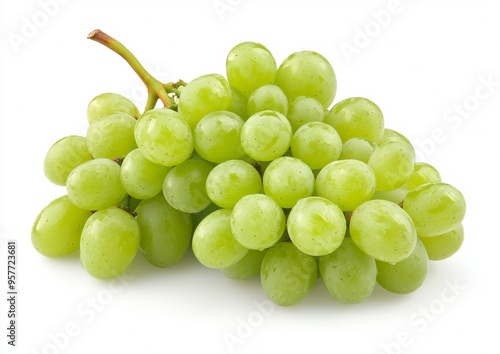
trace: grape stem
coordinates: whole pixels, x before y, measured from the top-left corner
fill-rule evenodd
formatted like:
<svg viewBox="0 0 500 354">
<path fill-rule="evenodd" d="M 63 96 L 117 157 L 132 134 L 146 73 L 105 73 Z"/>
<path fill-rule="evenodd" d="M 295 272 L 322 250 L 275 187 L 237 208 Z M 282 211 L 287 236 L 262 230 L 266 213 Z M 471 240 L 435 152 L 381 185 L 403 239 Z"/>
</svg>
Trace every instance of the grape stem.
<svg viewBox="0 0 500 354">
<path fill-rule="evenodd" d="M 176 104 L 168 94 L 169 93 L 173 93 L 179 96 L 181 88 L 186 84 L 184 81 L 180 80 L 176 83 L 170 83 L 164 84 L 152 76 L 142 65 L 129 49 L 126 48 L 123 44 L 99 29 L 96 29 L 89 34 L 87 38 L 97 42 L 105 46 L 121 56 L 132 68 L 146 86 L 148 94 L 145 110 L 146 111 L 154 109 L 159 98 L 161 100 L 165 108 L 172 108 Z"/>
<path fill-rule="evenodd" d="M 347 212 L 344 212 L 344 215 L 346 220 L 347 226 L 349 226 L 351 217 L 353 212 L 351 211 Z"/>
<path fill-rule="evenodd" d="M 131 196 L 127 194 L 126 196 L 117 207 L 129 213 L 133 216 L 135 217 L 136 215 L 135 213 L 131 211 L 130 202 L 131 204 Z"/>
</svg>

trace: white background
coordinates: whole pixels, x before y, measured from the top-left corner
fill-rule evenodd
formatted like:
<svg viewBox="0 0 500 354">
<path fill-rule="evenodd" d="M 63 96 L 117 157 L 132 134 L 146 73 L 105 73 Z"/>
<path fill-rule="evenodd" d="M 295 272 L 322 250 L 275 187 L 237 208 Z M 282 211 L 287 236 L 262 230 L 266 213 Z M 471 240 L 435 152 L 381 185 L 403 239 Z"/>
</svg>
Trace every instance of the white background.
<svg viewBox="0 0 500 354">
<path fill-rule="evenodd" d="M 6 346 L 6 270 L 5 241 L 18 239 L 18 345 L 12 353 L 272 353 L 324 352 L 329 353 L 498 353 L 499 279 L 498 176 L 497 172 L 500 93 L 499 3 L 495 1 L 314 1 L 213 0 L 197 1 L 116 1 L 51 0 L 1 1 L 0 10 L 0 203 L 1 262 L 0 353 Z M 272 51 L 278 63 L 295 50 L 317 50 L 330 60 L 339 78 L 336 101 L 352 96 L 364 96 L 376 102 L 384 112 L 387 127 L 400 131 L 413 141 L 421 159 L 436 165 L 445 181 L 459 188 L 467 199 L 466 239 L 462 249 L 451 259 L 430 264 L 429 276 L 422 287 L 411 295 L 398 296 L 377 288 L 371 298 L 362 304 L 347 306 L 335 302 L 319 282 L 303 303 L 287 309 L 269 304 L 257 280 L 242 283 L 230 280 L 213 270 L 203 268 L 189 253 L 182 262 L 170 269 L 154 269 L 139 255 L 119 283 L 94 280 L 80 267 L 77 254 L 61 259 L 47 259 L 37 253 L 30 243 L 30 230 L 35 217 L 44 206 L 65 192 L 46 180 L 41 169 L 45 152 L 57 139 L 70 134 L 86 134 L 86 107 L 91 98 L 102 92 L 117 92 L 132 98 L 142 108 L 145 94 L 140 81 L 122 59 L 102 46 L 85 38 L 89 32 L 98 27 L 126 44 L 152 73 L 163 81 L 190 80 L 205 73 L 224 73 L 225 55 L 237 43 L 249 40 L 260 42 Z"/>
</svg>

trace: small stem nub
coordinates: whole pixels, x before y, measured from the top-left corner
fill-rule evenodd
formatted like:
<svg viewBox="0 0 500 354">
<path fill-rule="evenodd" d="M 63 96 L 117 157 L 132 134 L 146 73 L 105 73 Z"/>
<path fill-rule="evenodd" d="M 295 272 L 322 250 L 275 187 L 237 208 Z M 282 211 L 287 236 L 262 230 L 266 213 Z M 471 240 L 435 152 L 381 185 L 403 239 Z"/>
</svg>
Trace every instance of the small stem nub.
<svg viewBox="0 0 500 354">
<path fill-rule="evenodd" d="M 124 157 L 116 157 L 111 160 L 113 161 L 119 165 L 121 166 L 123 161 Z"/>
<path fill-rule="evenodd" d="M 127 194 L 124 198 L 117 206 L 119 208 L 129 213 L 133 216 L 135 217 L 136 215 L 131 209 L 131 196 Z"/>
<path fill-rule="evenodd" d="M 344 212 L 344 215 L 346 220 L 347 226 L 349 226 L 351 218 L 353 212 L 351 211 L 347 212 Z"/>
<path fill-rule="evenodd" d="M 173 103 L 172 98 L 168 95 L 170 86 L 165 85 L 155 78 L 145 69 L 134 55 L 121 43 L 101 30 L 97 29 L 89 33 L 87 38 L 97 42 L 105 46 L 121 56 L 129 64 L 146 86 L 148 92 L 148 96 L 146 104 L 145 111 L 149 110 L 154 108 L 159 98 L 161 100 L 165 108 L 171 108 Z"/>
</svg>

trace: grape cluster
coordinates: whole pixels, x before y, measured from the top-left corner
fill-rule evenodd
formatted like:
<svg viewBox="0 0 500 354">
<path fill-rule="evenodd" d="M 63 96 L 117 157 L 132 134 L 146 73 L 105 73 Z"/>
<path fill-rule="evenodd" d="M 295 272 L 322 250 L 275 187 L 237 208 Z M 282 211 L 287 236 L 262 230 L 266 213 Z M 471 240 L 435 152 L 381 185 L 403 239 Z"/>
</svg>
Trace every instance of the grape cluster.
<svg viewBox="0 0 500 354">
<path fill-rule="evenodd" d="M 86 136 L 69 135 L 56 142 L 46 153 L 43 172 L 51 182 L 65 187 L 66 193 L 46 206 L 37 217 L 32 228 L 32 243 L 41 255 L 59 257 L 78 251 L 83 268 L 93 277 L 107 279 L 120 276 L 139 252 L 155 267 L 172 267 L 190 250 L 202 265 L 219 271 L 231 279 L 242 280 L 260 276 L 263 291 L 275 303 L 286 307 L 302 301 L 316 282 L 321 281 L 336 300 L 345 303 L 359 303 L 369 297 L 377 283 L 388 291 L 400 294 L 411 293 L 421 286 L 427 274 L 429 261 L 446 259 L 459 250 L 464 238 L 465 199 L 458 189 L 442 181 L 438 170 L 426 162 L 415 162 L 415 149 L 403 134 L 385 127 L 382 111 L 375 103 L 365 97 L 353 97 L 334 102 L 337 82 L 334 70 L 325 57 L 315 51 L 302 51 L 291 54 L 278 66 L 271 52 L 260 43 L 244 42 L 232 48 L 226 58 L 226 75 L 206 74 L 191 81 L 166 85 L 173 89 L 161 100 L 172 104 L 168 107 L 148 107 L 142 113 L 130 100 L 114 92 L 96 95 L 87 106 L 88 129 Z"/>
</svg>

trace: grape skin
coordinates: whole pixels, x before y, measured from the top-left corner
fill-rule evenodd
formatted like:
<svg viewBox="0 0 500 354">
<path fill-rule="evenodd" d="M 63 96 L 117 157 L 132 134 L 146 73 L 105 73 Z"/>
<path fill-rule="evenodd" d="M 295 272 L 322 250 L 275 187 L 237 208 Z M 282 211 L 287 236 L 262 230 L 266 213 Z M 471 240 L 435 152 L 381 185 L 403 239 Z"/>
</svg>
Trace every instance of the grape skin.
<svg viewBox="0 0 500 354">
<path fill-rule="evenodd" d="M 191 215 L 173 208 L 160 193 L 153 198 L 141 201 L 135 210 L 137 223 L 139 225 L 141 238 L 140 243 L 140 251 L 151 264 L 157 267 L 164 268 L 172 266 L 180 261 L 188 249 L 190 245 L 192 233 L 192 220 Z"/>
<path fill-rule="evenodd" d="M 89 151 L 94 158 L 120 158 L 125 156 L 137 147 L 134 137 L 134 131 L 136 120 L 131 116 L 125 113 L 113 113 L 101 117 L 89 125 L 86 137 Z"/>
<path fill-rule="evenodd" d="M 64 195 L 54 200 L 46 206 L 43 209 L 36 218 L 31 230 L 31 241 L 36 250 L 43 255 L 49 257 L 59 257 L 67 255 L 79 250 L 80 244 L 81 233 L 86 222 L 93 212 L 76 207 L 69 199 L 68 196 Z"/>
<path fill-rule="evenodd" d="M 302 252 L 314 256 L 320 256 L 328 254 L 336 250 L 341 244 L 346 232 L 346 221 L 343 213 L 337 205 L 323 197 L 311 196 L 300 200 L 291 210 L 288 216 L 287 223 L 287 229 L 291 240 Z"/>
<path fill-rule="evenodd" d="M 461 247 L 464 241 L 464 227 L 462 222 L 455 227 L 451 230 L 441 234 L 434 235 L 430 237 L 421 237 L 420 239 L 426 249 L 429 259 L 435 261 L 443 260 L 448 258 L 455 254 Z"/>
<path fill-rule="evenodd" d="M 134 132 L 135 139 L 139 148 L 144 155 L 153 162 L 164 166 L 171 167 L 181 163 L 188 159 L 192 155 L 194 148 L 193 133 L 186 119 L 179 113 L 169 109 L 161 109 L 159 108 L 150 110 L 140 116 L 136 124 Z"/>
<path fill-rule="evenodd" d="M 207 176 L 206 185 L 207 194 L 213 202 L 222 208 L 232 209 L 240 199 L 246 195 L 259 193 L 262 187 L 262 183 L 260 175 L 254 167 L 248 163 L 242 160 L 228 160 L 214 167 Z"/>
<path fill-rule="evenodd" d="M 403 186 L 410 176 L 414 168 L 414 160 L 415 158 L 413 148 L 405 144 L 400 142 L 392 141 L 377 147 L 368 160 L 368 164 L 373 170 L 375 174 L 377 183 L 376 188 L 377 191 L 390 191 Z"/>
<path fill-rule="evenodd" d="M 400 262 L 409 256 L 414 250 L 417 240 L 417 235 L 415 227 L 409 215 L 398 205 L 389 201 L 383 200 L 370 200 L 362 204 L 352 212 L 350 219 L 349 229 L 352 239 L 361 250 L 377 260 L 392 263 Z"/>
<path fill-rule="evenodd" d="M 224 77 L 218 74 L 208 74 L 196 78 L 188 83 L 183 89 L 178 105 L 178 111 L 186 120 L 193 131 L 199 121 L 206 115 L 212 112 L 228 110 L 232 102 L 232 93 L 230 85 Z"/>
<path fill-rule="evenodd" d="M 377 282 L 385 289 L 391 292 L 399 294 L 408 294 L 415 291 L 423 284 L 428 272 L 428 254 L 423 244 L 420 239 L 417 239 L 416 246 L 410 255 L 402 261 L 394 263 L 393 264 L 376 260 L 377 268 L 378 272 L 377 277 Z"/>
<path fill-rule="evenodd" d="M 220 269 L 221 273 L 227 277 L 234 280 L 245 280 L 253 278 L 260 275 L 262 262 L 267 250 L 267 249 L 262 251 L 256 250 L 249 250 L 245 256 L 240 260 L 236 263 L 231 266 L 224 268 Z"/>
<path fill-rule="evenodd" d="M 272 161 L 267 167 L 263 175 L 263 185 L 264 193 L 272 198 L 283 208 L 287 209 L 291 208 L 300 200 L 306 197 L 312 196 L 314 189 L 314 175 L 311 169 L 301 160 L 293 157 L 283 156 Z"/>
<path fill-rule="evenodd" d="M 372 101 L 363 97 L 353 97 L 342 100 L 335 104 L 326 116 L 324 122 L 335 128 L 341 137 L 343 142 L 345 142 L 352 138 L 361 138 L 369 140 L 377 144 L 381 143 L 384 133 L 384 118 L 381 109 Z"/>
<path fill-rule="evenodd" d="M 285 215 L 283 209 L 270 197 L 264 194 L 251 194 L 240 199 L 231 212 L 231 229 L 236 240 L 246 248 L 261 251 L 274 245 L 281 237 L 285 229 Z"/>
<path fill-rule="evenodd" d="M 224 209 L 220 209 L 213 212 L 206 217 L 199 223 L 194 232 L 192 240 L 192 247 L 195 257 L 204 265 L 209 268 L 218 269 L 225 268 L 233 265 L 242 259 L 249 250 L 243 246 L 235 239 L 231 229 L 231 210 Z"/>
<path fill-rule="evenodd" d="M 241 135 L 241 144 L 246 154 L 250 157 L 258 161 L 271 161 L 285 154 L 290 146 L 292 135 L 292 129 L 290 124 L 286 117 L 280 112 L 268 110 L 258 112 L 248 118 L 242 128 Z"/>
<path fill-rule="evenodd" d="M 189 159 L 171 169 L 166 176 L 163 183 L 162 190 L 165 198 L 171 206 L 178 210 L 190 213 L 195 213 L 200 211 L 207 207 L 211 202 L 206 190 L 206 181 L 209 174 L 215 165 L 202 159 Z"/>
<path fill-rule="evenodd" d="M 288 101 L 286 96 L 283 92 L 278 86 L 272 84 L 268 84 L 260 87 L 253 92 L 248 99 L 247 104 L 247 112 L 250 116 L 258 112 L 266 110 L 270 110 L 277 111 L 281 113 L 286 116 L 288 111 Z"/>
<path fill-rule="evenodd" d="M 302 252 L 291 242 L 280 242 L 268 250 L 263 259 L 261 269 L 261 283 L 264 291 L 273 302 L 281 306 L 290 306 L 298 303 L 302 301 L 310 291 L 317 277 L 317 262 L 313 257 Z"/>
<path fill-rule="evenodd" d="M 435 182 L 422 185 L 409 192 L 403 202 L 403 208 L 411 217 L 416 227 L 417 233 L 420 237 L 426 237 L 447 232 L 451 230 L 464 220 L 466 207 L 464 195 L 458 189 L 448 183 L 440 182 Z"/>
<path fill-rule="evenodd" d="M 243 94 L 247 98 L 257 89 L 266 84 L 270 84 L 274 83 L 276 77 L 277 67 L 276 61 L 271 53 L 266 47 L 259 43 L 255 42 L 242 42 L 232 48 L 229 52 L 226 59 L 226 75 L 231 86 Z"/>
<path fill-rule="evenodd" d="M 308 165 L 311 169 L 316 170 L 321 169 L 331 162 L 335 161 L 340 157 L 342 149 L 342 141 L 336 130 L 328 124 L 321 122 L 308 122 L 303 125 L 293 134 L 291 142 L 291 152 L 293 156 L 300 159 Z"/>
<path fill-rule="evenodd" d="M 43 169 L 44 167 L 44 173 L 48 180 L 57 185 L 65 186 L 68 176 L 73 169 L 83 163 L 92 160 L 93 158 L 89 151 L 86 138 L 82 136 L 75 135 L 71 135 L 60 139 L 51 146 L 45 155 Z"/>
<path fill-rule="evenodd" d="M 319 101 L 326 110 L 330 106 L 335 97 L 337 89 L 337 82 L 335 73 L 333 68 L 326 58 L 319 53 L 312 51 L 301 51 L 290 54 L 281 64 L 278 69 L 275 84 L 283 90 L 289 101 L 301 96 L 309 96 Z"/>
<path fill-rule="evenodd" d="M 324 121 L 326 111 L 321 103 L 317 100 L 311 97 L 307 96 L 298 96 L 288 103 L 288 108 L 287 117 L 291 124 L 293 132 L 297 131 L 301 126 L 309 122 L 316 121 Z"/>
<path fill-rule="evenodd" d="M 329 254 L 319 258 L 319 267 L 322 280 L 329 293 L 338 301 L 344 303 L 360 303 L 370 296 L 376 286 L 377 268 L 375 259 L 360 250 L 350 237 L 346 237 L 338 249 Z"/>
<path fill-rule="evenodd" d="M 245 121 L 235 113 L 227 111 L 215 111 L 204 116 L 198 123 L 194 131 L 194 146 L 197 153 L 205 160 L 215 163 L 221 163 L 228 160 L 237 159 L 242 159 L 245 155 L 241 142 L 241 131 Z"/>
<path fill-rule="evenodd" d="M 164 180 L 171 167 L 162 166 L 154 163 L 148 159 L 142 154 L 141 150 L 137 148 L 126 155 L 122 162 L 120 177 L 121 182 L 128 195 L 140 200 L 152 198 L 162 190 Z"/>
<path fill-rule="evenodd" d="M 374 172 L 366 163 L 356 160 L 340 160 L 332 162 L 323 168 L 318 174 L 316 178 L 316 191 L 317 195 L 328 199 L 338 205 L 344 211 L 352 211 L 364 202 L 369 200 L 373 197 L 376 187 L 376 178 Z"/>
<path fill-rule="evenodd" d="M 83 268 L 92 276 L 99 279 L 109 279 L 114 278 L 122 274 L 128 267 L 134 258 L 139 249 L 140 237 L 140 231 L 139 226 L 135 218 L 129 213 L 117 207 L 110 207 L 95 212 L 87 221 L 82 231 L 80 249 L 81 250 L 80 257 Z"/>
<path fill-rule="evenodd" d="M 75 205 L 83 209 L 90 210 L 97 210 L 116 205 L 126 196 L 126 192 L 121 183 L 121 167 L 115 162 L 109 159 L 104 158 L 100 158 L 85 162 L 71 171 L 66 186 L 68 197 Z"/>
<path fill-rule="evenodd" d="M 92 123 L 96 120 L 105 115 L 113 113 L 122 112 L 136 118 L 141 114 L 135 104 L 127 98 L 119 94 L 115 93 L 107 92 L 108 93 L 103 93 L 96 96 L 90 101 L 87 107 L 87 118 L 89 123 Z"/>
</svg>

